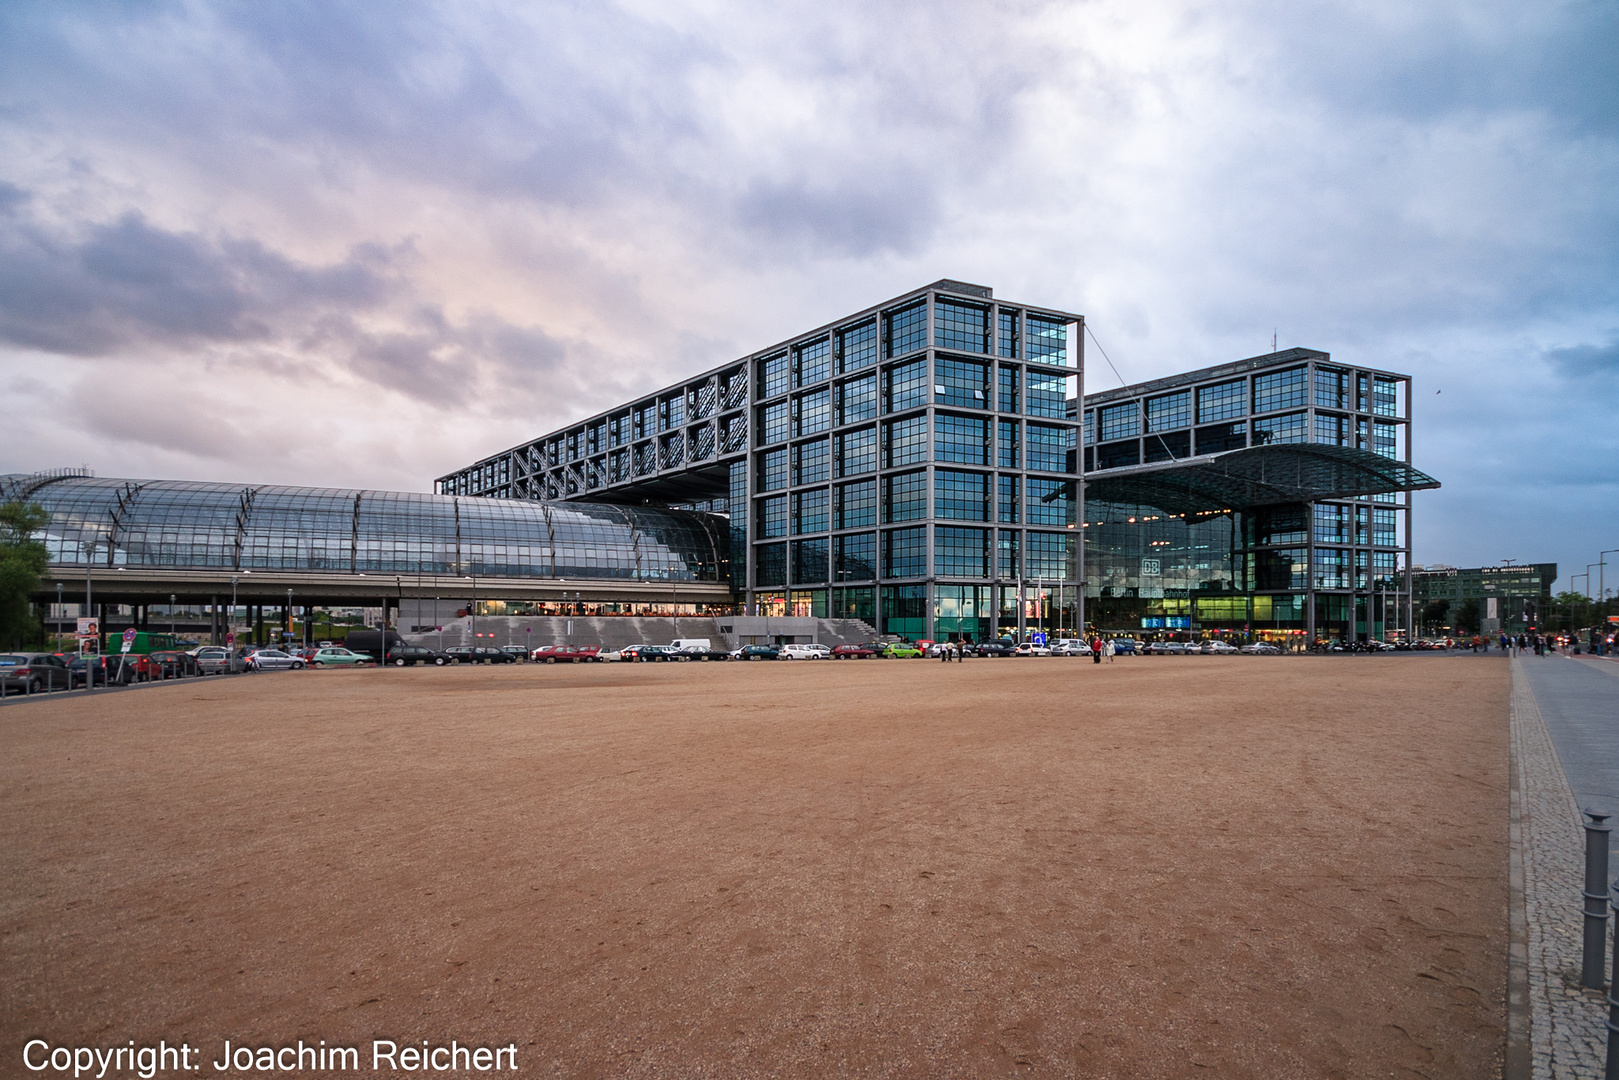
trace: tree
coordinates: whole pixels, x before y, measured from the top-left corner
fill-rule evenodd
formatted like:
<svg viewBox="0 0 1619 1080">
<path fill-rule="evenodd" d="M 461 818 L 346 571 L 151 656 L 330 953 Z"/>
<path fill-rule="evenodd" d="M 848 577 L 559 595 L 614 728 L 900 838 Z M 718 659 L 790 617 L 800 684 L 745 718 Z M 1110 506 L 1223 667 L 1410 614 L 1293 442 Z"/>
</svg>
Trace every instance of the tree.
<svg viewBox="0 0 1619 1080">
<path fill-rule="evenodd" d="M 1448 618 L 1451 605 L 1449 600 L 1443 599 L 1437 599 L 1429 602 L 1423 607 L 1421 615 L 1421 623 L 1424 628 L 1425 632 L 1434 632 L 1448 624 Z"/>
<path fill-rule="evenodd" d="M 1481 615 L 1481 606 L 1479 600 L 1475 598 L 1468 598 L 1453 609 L 1454 624 L 1456 631 L 1463 634 L 1475 634 L 1479 632 Z"/>
<path fill-rule="evenodd" d="M 48 522 L 48 514 L 38 505 L 12 500 L 0 506 L 0 641 L 19 648 L 26 638 L 34 638 L 38 629 L 31 602 L 49 565 L 49 557 L 45 545 L 32 537 Z"/>
</svg>

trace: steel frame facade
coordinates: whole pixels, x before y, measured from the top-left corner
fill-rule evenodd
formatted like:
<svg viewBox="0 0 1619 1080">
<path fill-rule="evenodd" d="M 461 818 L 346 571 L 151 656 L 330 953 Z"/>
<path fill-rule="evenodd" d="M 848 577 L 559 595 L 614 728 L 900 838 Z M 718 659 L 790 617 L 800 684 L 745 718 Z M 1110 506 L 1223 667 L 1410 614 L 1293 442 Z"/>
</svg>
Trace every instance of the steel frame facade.
<svg viewBox="0 0 1619 1080">
<path fill-rule="evenodd" d="M 1085 400 L 1087 480 L 1127 476 L 1155 462 L 1202 462 L 1217 454 L 1253 447 L 1292 443 L 1347 447 L 1379 454 L 1405 466 L 1412 475 L 1397 492 L 1306 501 L 1304 538 L 1256 547 L 1303 551 L 1307 569 L 1304 589 L 1248 590 L 1250 594 L 1303 593 L 1306 597 L 1304 635 L 1313 641 L 1324 628 L 1316 614 L 1332 602 L 1351 611 L 1349 622 L 1371 637 L 1374 625 L 1415 635 L 1411 562 L 1412 490 L 1439 485 L 1411 468 L 1412 377 L 1365 366 L 1335 364 L 1328 353 L 1309 349 L 1291 349 L 1089 395 Z M 1323 536 L 1320 523 L 1330 515 L 1346 523 L 1343 535 Z M 1375 524 L 1384 514 L 1398 515 L 1400 528 L 1392 538 Z M 1135 431 L 1120 431 L 1134 413 Z M 1392 559 L 1397 572 L 1379 575 Z M 1099 586 L 1093 582 L 1086 593 L 1097 597 Z M 1347 566 L 1347 580 L 1334 569 Z"/>
<path fill-rule="evenodd" d="M 1055 309 L 997 300 L 989 288 L 946 279 L 850 315 L 439 477 L 435 491 L 497 498 L 661 503 L 729 512 L 733 552 L 747 551 L 745 566 L 733 555 L 733 585 L 749 613 L 863 617 L 883 630 L 933 637 L 942 600 L 953 628 L 973 622 L 973 635 L 1014 597 L 1032 532 L 1038 547 L 1064 553 L 1044 563 L 1048 580 L 1074 580 L 1074 499 L 1067 500 L 1066 519 L 1046 529 L 1025 528 L 1031 479 L 1040 490 L 1072 481 L 1078 471 L 1078 426 L 1071 401 L 1083 391 L 1083 316 Z M 1007 490 L 1015 512 L 997 512 Z M 857 488 L 861 508 L 846 512 Z"/>
</svg>

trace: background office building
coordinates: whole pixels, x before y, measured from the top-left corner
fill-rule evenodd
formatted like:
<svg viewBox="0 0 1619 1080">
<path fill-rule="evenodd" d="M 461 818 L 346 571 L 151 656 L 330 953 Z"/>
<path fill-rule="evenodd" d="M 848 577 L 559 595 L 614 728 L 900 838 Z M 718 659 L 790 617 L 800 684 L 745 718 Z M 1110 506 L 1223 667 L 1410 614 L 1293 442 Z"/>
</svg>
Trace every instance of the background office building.
<svg viewBox="0 0 1619 1080">
<path fill-rule="evenodd" d="M 1486 633 L 1525 633 L 1537 628 L 1541 619 L 1552 612 L 1553 587 L 1558 575 L 1557 564 L 1531 564 L 1470 568 L 1439 565 L 1416 567 L 1413 576 L 1413 595 L 1419 623 L 1435 630 L 1453 630 L 1464 624 L 1471 631 Z"/>
<path fill-rule="evenodd" d="M 1437 483 L 1410 466 L 1409 378 L 1332 364 L 1327 353 L 1291 350 L 1083 398 L 1082 316 L 998 299 L 989 288 L 942 280 L 483 460 L 436 481 L 442 495 L 652 504 L 728 515 L 733 590 L 746 613 L 864 619 L 885 634 L 980 639 L 1021 625 L 1074 626 L 1082 601 L 1091 626 L 1118 632 L 1223 630 L 1264 635 L 1380 636 L 1409 626 L 1409 491 Z M 1086 554 L 1079 549 L 1083 505 Z"/>
</svg>

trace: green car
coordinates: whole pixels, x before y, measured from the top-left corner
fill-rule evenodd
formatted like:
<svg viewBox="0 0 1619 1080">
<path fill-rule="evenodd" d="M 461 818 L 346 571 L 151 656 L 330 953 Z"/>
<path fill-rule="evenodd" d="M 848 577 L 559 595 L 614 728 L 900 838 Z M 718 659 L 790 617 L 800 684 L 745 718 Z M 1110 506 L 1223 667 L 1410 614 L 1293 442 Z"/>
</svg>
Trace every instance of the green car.
<svg viewBox="0 0 1619 1080">
<path fill-rule="evenodd" d="M 368 664 L 373 662 L 373 658 L 368 654 L 359 653 L 340 647 L 329 647 L 316 650 L 308 659 L 309 666 L 335 666 Z"/>
<path fill-rule="evenodd" d="M 909 643 L 901 642 L 899 643 L 890 643 L 883 648 L 880 655 L 886 658 L 918 658 L 924 655 L 921 649 Z"/>
</svg>

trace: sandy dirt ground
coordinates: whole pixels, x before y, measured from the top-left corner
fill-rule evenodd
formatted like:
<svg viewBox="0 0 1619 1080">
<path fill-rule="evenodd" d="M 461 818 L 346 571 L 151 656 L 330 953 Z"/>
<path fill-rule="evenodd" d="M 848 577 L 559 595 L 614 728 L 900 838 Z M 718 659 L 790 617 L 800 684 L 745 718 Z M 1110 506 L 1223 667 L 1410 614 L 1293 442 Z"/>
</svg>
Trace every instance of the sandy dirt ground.
<svg viewBox="0 0 1619 1080">
<path fill-rule="evenodd" d="M 358 1045 L 369 1076 L 371 1039 L 515 1047 L 521 1075 L 571 1077 L 1492 1077 L 1504 1046 L 1508 844 L 1507 663 L 1467 657 L 1146 657 L 1105 665 L 1062 659 L 315 671 L 196 681 L 0 708 L 0 1076 L 33 1075 L 16 1066 L 27 1038 L 68 1046 L 189 1041 L 213 1064 L 223 1046 Z"/>
</svg>

